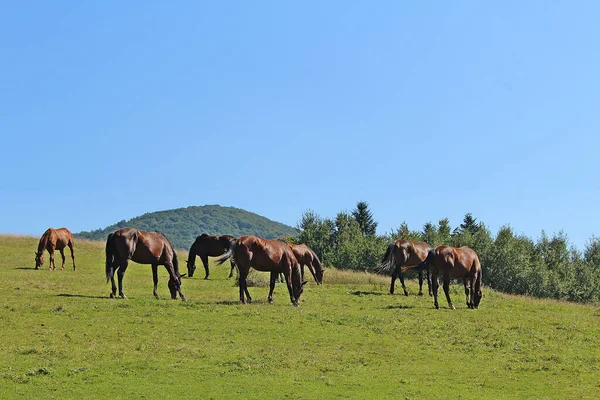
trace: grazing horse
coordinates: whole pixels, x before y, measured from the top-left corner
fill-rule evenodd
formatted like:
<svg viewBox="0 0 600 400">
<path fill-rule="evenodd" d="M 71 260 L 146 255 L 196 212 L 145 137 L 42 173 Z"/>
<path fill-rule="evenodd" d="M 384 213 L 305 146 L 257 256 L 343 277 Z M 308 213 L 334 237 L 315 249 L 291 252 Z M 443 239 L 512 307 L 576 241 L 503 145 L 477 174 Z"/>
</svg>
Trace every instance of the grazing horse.
<svg viewBox="0 0 600 400">
<path fill-rule="evenodd" d="M 122 282 L 129 260 L 142 264 L 151 264 L 154 284 L 154 296 L 158 299 L 157 287 L 158 283 L 158 265 L 164 265 L 170 277 L 168 284 L 172 299 L 177 299 L 177 292 L 184 302 L 185 298 L 181 290 L 181 276 L 179 272 L 177 255 L 168 239 L 161 232 L 146 232 L 131 228 L 124 228 L 108 235 L 106 245 L 106 279 L 112 283 L 111 299 L 116 297 L 116 287 L 114 279 L 114 272 L 117 271 L 120 297 L 127 298 L 123 292 Z"/>
<path fill-rule="evenodd" d="M 252 236 L 244 236 L 232 240 L 229 249 L 224 255 L 217 259 L 217 263 L 221 264 L 226 260 L 232 257 L 239 270 L 239 290 L 241 304 L 245 303 L 244 292 L 249 302 L 253 301 L 248 293 L 246 279 L 251 267 L 259 271 L 270 272 L 270 290 L 268 298 L 269 304 L 273 301 L 272 296 L 278 274 L 283 272 L 292 304 L 298 306 L 300 297 L 303 291 L 303 286 L 306 282 L 301 281 L 300 267 L 291 248 L 287 243 L 277 240 L 268 240 Z"/>
<path fill-rule="evenodd" d="M 465 246 L 458 248 L 447 246 L 438 246 L 434 253 L 432 277 L 433 287 L 434 304 L 435 308 L 439 308 L 437 297 L 439 284 L 438 279 L 438 273 L 443 274 L 443 288 L 450 308 L 455 309 L 451 301 L 449 294 L 449 286 L 451 278 L 462 278 L 464 283 L 467 307 L 472 308 L 478 308 L 482 295 L 481 289 L 482 283 L 482 268 L 477 253 L 472 249 Z"/>
<path fill-rule="evenodd" d="M 394 294 L 394 288 L 395 280 L 399 277 L 405 296 L 409 296 L 405 285 L 403 273 L 409 270 L 417 270 L 419 274 L 419 291 L 418 295 L 422 297 L 423 273 L 425 269 L 429 294 L 432 295 L 429 263 L 427 259 L 432 251 L 430 245 L 425 242 L 420 242 L 404 240 L 400 239 L 390 243 L 379 267 L 379 271 L 387 272 L 392 271 L 392 275 L 390 289 L 390 294 Z"/>
<path fill-rule="evenodd" d="M 209 273 L 208 257 L 222 256 L 229 248 L 231 240 L 236 238 L 229 235 L 211 236 L 204 233 L 196 238 L 189 251 L 187 262 L 188 274 L 189 277 L 193 277 L 196 268 L 195 263 L 196 256 L 199 256 L 203 264 L 205 271 L 205 279 L 208 279 Z M 231 260 L 231 272 L 229 277 L 231 277 L 235 266 L 234 262 Z"/>
<path fill-rule="evenodd" d="M 50 255 L 50 262 L 49 269 L 53 271 L 56 267 L 54 257 L 54 249 L 59 250 L 62 257 L 62 265 L 61 269 L 64 270 L 65 260 L 64 248 L 68 246 L 71 252 L 71 256 L 73 263 L 73 270 L 77 269 L 76 268 L 74 254 L 74 241 L 72 233 L 66 228 L 54 229 L 49 227 L 45 232 L 40 239 L 37 252 L 35 252 L 35 262 L 36 264 L 35 269 L 39 269 L 44 263 L 44 250 L 48 251 Z"/>
<path fill-rule="evenodd" d="M 306 265 L 311 273 L 317 285 L 322 285 L 323 274 L 323 270 L 319 259 L 315 252 L 305 244 L 289 244 L 293 252 L 301 267 L 301 279 L 304 280 L 304 266 Z"/>
</svg>

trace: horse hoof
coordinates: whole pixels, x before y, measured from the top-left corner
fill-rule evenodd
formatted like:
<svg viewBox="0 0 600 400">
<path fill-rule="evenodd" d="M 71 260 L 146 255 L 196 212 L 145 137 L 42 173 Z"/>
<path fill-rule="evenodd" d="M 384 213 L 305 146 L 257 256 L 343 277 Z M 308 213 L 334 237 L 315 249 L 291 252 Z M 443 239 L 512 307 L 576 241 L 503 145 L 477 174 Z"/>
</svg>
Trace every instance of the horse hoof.
<svg viewBox="0 0 600 400">
<path fill-rule="evenodd" d="M 122 294 L 120 294 L 120 297 L 123 299 L 128 299 L 126 295 Z"/>
<path fill-rule="evenodd" d="M 252 303 L 252 299 L 248 299 L 247 301 L 250 305 Z"/>
<path fill-rule="evenodd" d="M 271 304 L 273 304 L 273 300 L 272 299 L 268 299 L 268 303 Z"/>
<path fill-rule="evenodd" d="M 406 290 L 404 293 L 405 296 L 409 296 L 408 292 Z"/>
<path fill-rule="evenodd" d="M 456 310 L 456 308 L 451 304 L 449 308 L 453 310 Z"/>
<path fill-rule="evenodd" d="M 419 291 L 418 296 L 423 296 L 423 294 L 424 293 L 420 292 Z"/>
<path fill-rule="evenodd" d="M 210 278 L 207 276 L 205 276 L 204 280 L 208 280 Z"/>
<path fill-rule="evenodd" d="M 437 309 L 439 309 L 439 305 L 438 304 L 434 304 L 434 307 Z"/>
<path fill-rule="evenodd" d="M 116 297 L 115 293 L 111 293 L 110 296 L 110 298 L 116 298 Z"/>
</svg>

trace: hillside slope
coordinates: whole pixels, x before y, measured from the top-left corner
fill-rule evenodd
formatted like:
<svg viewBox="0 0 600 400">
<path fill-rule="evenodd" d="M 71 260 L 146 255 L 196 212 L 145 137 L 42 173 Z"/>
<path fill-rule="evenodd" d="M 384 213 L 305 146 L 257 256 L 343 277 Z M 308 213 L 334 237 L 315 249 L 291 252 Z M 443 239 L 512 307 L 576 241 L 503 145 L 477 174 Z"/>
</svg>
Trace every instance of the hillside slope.
<svg viewBox="0 0 600 400">
<path fill-rule="evenodd" d="M 216 235 L 228 234 L 233 236 L 254 235 L 265 238 L 275 238 L 288 235 L 295 236 L 297 233 L 296 229 L 281 223 L 270 220 L 257 214 L 233 207 L 224 207 L 216 205 L 204 205 L 147 213 L 129 220 L 124 220 L 103 229 L 76 233 L 75 237 L 93 240 L 105 240 L 109 233 L 124 227 L 132 227 L 147 231 L 159 230 L 165 234 L 176 248 L 188 249 L 198 235 L 205 233 Z"/>
</svg>

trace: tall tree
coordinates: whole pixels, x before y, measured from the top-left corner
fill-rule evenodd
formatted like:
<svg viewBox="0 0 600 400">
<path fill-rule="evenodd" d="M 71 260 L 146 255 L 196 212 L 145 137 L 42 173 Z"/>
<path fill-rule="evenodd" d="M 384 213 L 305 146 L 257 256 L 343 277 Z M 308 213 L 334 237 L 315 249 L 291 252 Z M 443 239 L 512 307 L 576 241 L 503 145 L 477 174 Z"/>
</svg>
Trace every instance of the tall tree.
<svg viewBox="0 0 600 400">
<path fill-rule="evenodd" d="M 352 215 L 358 224 L 365 237 L 366 236 L 375 236 L 376 232 L 377 222 L 375 222 L 372 213 L 368 207 L 368 203 L 360 200 L 357 204 L 356 208 L 352 211 Z"/>
</svg>

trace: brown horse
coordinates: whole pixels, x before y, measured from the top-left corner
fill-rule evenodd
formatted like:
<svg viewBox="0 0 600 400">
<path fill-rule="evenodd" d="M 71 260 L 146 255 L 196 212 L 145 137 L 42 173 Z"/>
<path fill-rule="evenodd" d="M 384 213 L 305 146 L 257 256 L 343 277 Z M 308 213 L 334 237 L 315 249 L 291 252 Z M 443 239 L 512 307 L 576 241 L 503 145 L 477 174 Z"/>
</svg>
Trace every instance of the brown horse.
<svg viewBox="0 0 600 400">
<path fill-rule="evenodd" d="M 203 264 L 205 271 L 205 279 L 208 279 L 209 273 L 208 257 L 222 256 L 229 248 L 231 240 L 236 240 L 232 235 L 211 236 L 206 234 L 202 234 L 196 238 L 189 251 L 187 262 L 188 274 L 189 277 L 193 277 L 196 268 L 195 263 L 196 256 L 199 256 Z M 231 260 L 231 269 L 230 278 L 232 275 L 233 269 L 236 265 Z"/>
<path fill-rule="evenodd" d="M 438 279 L 438 273 L 441 273 L 443 277 L 443 288 L 450 308 L 455 309 L 451 301 L 449 294 L 449 286 L 451 278 L 462 278 L 464 284 L 467 306 L 470 308 L 478 308 L 482 295 L 481 289 L 482 283 L 482 268 L 477 253 L 472 249 L 465 246 L 458 248 L 447 246 L 438 246 L 435 250 L 433 260 L 434 265 L 432 273 L 434 304 L 435 308 L 439 308 L 437 297 L 439 284 Z"/>
<path fill-rule="evenodd" d="M 39 269 L 44 263 L 44 250 L 48 251 L 50 255 L 50 262 L 49 269 L 53 271 L 56 267 L 54 257 L 54 251 L 58 249 L 62 257 L 62 265 L 61 269 L 64 270 L 65 260 L 64 248 L 68 246 L 71 252 L 71 256 L 73 261 L 73 270 L 77 269 L 76 268 L 74 254 L 74 241 L 72 233 L 66 228 L 54 229 L 49 227 L 45 232 L 40 239 L 37 252 L 35 252 L 35 262 L 36 264 L 35 269 Z"/>
<path fill-rule="evenodd" d="M 322 285 L 323 274 L 323 270 L 319 259 L 312 249 L 305 244 L 289 244 L 293 252 L 301 267 L 301 279 L 304 280 L 304 266 L 306 265 L 311 273 L 317 285 Z"/>
<path fill-rule="evenodd" d="M 287 243 L 277 240 L 268 240 L 259 238 L 255 236 L 242 236 L 236 240 L 232 240 L 229 250 L 217 260 L 217 264 L 221 264 L 226 260 L 232 257 L 239 270 L 239 285 L 240 301 L 245 304 L 244 292 L 249 303 L 252 301 L 248 291 L 246 279 L 251 267 L 259 271 L 270 272 L 270 290 L 268 298 L 269 303 L 272 303 L 272 296 L 278 274 L 283 273 L 285 278 L 292 304 L 298 306 L 300 297 L 303 291 L 304 284 L 301 280 L 300 271 L 300 267 L 291 248 Z"/>
<path fill-rule="evenodd" d="M 405 285 L 403 273 L 409 270 L 417 270 L 419 274 L 419 291 L 418 295 L 422 297 L 423 273 L 425 269 L 429 294 L 430 296 L 432 293 L 431 289 L 430 270 L 427 259 L 432 251 L 429 243 L 404 240 L 400 239 L 390 243 L 379 267 L 379 271 L 386 272 L 392 271 L 392 275 L 390 289 L 390 294 L 394 294 L 394 288 L 395 280 L 399 277 L 405 296 L 409 296 Z"/>
<path fill-rule="evenodd" d="M 106 245 L 106 279 L 112 283 L 111 299 L 116 297 L 116 287 L 114 279 L 114 272 L 117 271 L 120 297 L 127 298 L 123 292 L 122 282 L 129 260 L 142 264 L 151 264 L 154 284 L 154 296 L 158 299 L 157 287 L 158 283 L 158 265 L 164 265 L 170 277 L 168 284 L 172 299 L 177 299 L 177 292 L 184 302 L 185 298 L 181 290 L 181 276 L 179 272 L 177 255 L 168 239 L 161 232 L 146 232 L 131 228 L 124 228 L 108 235 Z"/>
</svg>

